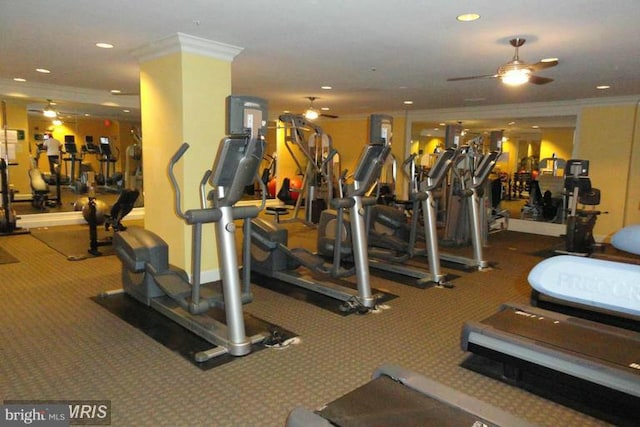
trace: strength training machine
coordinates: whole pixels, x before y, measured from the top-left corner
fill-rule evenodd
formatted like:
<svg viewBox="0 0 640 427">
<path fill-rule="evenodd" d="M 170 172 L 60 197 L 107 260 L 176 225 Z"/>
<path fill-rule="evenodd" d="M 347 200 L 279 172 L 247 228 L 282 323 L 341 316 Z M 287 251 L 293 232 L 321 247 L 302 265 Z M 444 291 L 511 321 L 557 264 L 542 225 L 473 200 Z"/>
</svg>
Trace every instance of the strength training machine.
<svg viewBox="0 0 640 427">
<path fill-rule="evenodd" d="M 292 217 L 281 221 L 285 223 L 298 220 L 299 212 L 304 202 L 305 217 L 303 222 L 307 225 L 314 225 L 318 223 L 319 213 L 329 205 L 334 195 L 333 183 L 334 179 L 334 163 L 339 157 L 338 153 L 333 149 L 331 136 L 325 133 L 320 126 L 308 120 L 303 115 L 287 113 L 280 116 L 279 120 L 284 124 L 285 133 L 284 144 L 295 163 L 299 171 L 304 171 L 300 190 L 296 188 L 297 196 Z M 296 155 L 296 151 L 300 152 L 307 165 L 303 166 L 301 161 Z M 306 143 L 303 136 L 306 130 L 311 132 Z"/>
</svg>

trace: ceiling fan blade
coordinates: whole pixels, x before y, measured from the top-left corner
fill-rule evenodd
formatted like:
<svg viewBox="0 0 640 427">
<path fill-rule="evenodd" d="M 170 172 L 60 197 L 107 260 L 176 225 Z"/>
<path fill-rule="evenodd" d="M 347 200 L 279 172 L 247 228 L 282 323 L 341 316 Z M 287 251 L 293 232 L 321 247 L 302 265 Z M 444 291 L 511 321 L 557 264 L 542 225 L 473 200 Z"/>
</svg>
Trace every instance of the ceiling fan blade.
<svg viewBox="0 0 640 427">
<path fill-rule="evenodd" d="M 320 115 L 319 113 L 319 116 L 329 118 L 335 119 L 339 117 L 340 116 L 334 115 L 321 113 Z"/>
<path fill-rule="evenodd" d="M 532 70 L 532 71 L 536 71 L 545 69 L 553 67 L 557 65 L 558 65 L 559 61 L 558 60 L 555 60 L 551 61 L 540 61 L 534 64 L 531 64 L 528 68 Z"/>
<path fill-rule="evenodd" d="M 551 82 L 555 79 L 550 78 L 542 77 L 534 75 L 530 75 L 529 78 L 529 83 L 540 85 L 542 84 L 546 84 Z"/>
<path fill-rule="evenodd" d="M 495 78 L 499 76 L 497 74 L 493 74 L 491 75 L 480 75 L 463 77 L 449 78 L 448 77 L 447 81 L 456 81 L 469 80 L 476 79 L 491 78 Z"/>
</svg>

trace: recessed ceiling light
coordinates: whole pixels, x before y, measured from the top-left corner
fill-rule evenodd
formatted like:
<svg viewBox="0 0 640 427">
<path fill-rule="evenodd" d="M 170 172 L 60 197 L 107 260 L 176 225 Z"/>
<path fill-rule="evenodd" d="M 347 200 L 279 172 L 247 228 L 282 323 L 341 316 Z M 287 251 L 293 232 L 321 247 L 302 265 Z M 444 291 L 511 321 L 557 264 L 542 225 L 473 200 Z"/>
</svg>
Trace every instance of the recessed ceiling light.
<svg viewBox="0 0 640 427">
<path fill-rule="evenodd" d="M 17 77 L 13 79 L 14 81 L 19 82 L 26 82 L 26 79 Z"/>
<path fill-rule="evenodd" d="M 466 13 L 457 16 L 456 19 L 461 22 L 471 22 L 479 19 L 480 15 L 476 13 Z"/>
<path fill-rule="evenodd" d="M 321 89 L 325 90 L 329 90 L 333 89 L 332 86 L 326 85 L 322 86 L 321 85 Z"/>
<path fill-rule="evenodd" d="M 539 126 L 537 125 L 532 125 L 531 128 L 535 129 L 539 129 Z"/>
<path fill-rule="evenodd" d="M 599 85 L 595 87 L 598 89 L 601 90 L 609 89 L 611 87 L 608 85 Z"/>
<path fill-rule="evenodd" d="M 512 121 L 507 124 L 510 126 L 515 125 L 516 122 L 514 121 Z"/>
<path fill-rule="evenodd" d="M 36 70 L 37 72 L 46 74 L 50 73 L 50 70 L 42 68 L 37 68 Z"/>
<path fill-rule="evenodd" d="M 446 126 L 446 123 L 442 122 L 438 124 L 440 125 L 438 126 Z"/>
<path fill-rule="evenodd" d="M 321 110 L 324 111 L 328 111 L 331 109 L 328 107 L 321 107 Z"/>
<path fill-rule="evenodd" d="M 110 49 L 114 47 L 115 46 L 109 43 L 103 42 L 99 42 L 95 44 L 97 47 L 105 49 Z"/>
<path fill-rule="evenodd" d="M 407 100 L 402 102 L 404 103 L 402 104 L 408 105 L 412 105 L 413 103 L 413 101 Z"/>
<path fill-rule="evenodd" d="M 118 94 L 121 93 L 121 90 L 116 89 L 112 89 L 111 91 L 110 89 L 110 93 L 114 94 Z"/>
<path fill-rule="evenodd" d="M 127 109 L 123 109 L 125 110 L 121 110 L 125 113 L 129 113 L 131 111 Z"/>
</svg>

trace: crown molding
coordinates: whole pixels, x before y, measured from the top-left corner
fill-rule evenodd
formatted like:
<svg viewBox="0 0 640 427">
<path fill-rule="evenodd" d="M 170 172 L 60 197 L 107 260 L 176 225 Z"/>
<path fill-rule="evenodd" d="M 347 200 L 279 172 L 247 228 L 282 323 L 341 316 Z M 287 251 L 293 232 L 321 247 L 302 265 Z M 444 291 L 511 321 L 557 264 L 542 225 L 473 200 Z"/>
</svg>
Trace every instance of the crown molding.
<svg viewBox="0 0 640 427">
<path fill-rule="evenodd" d="M 631 96 L 576 99 L 577 100 L 530 103 L 493 105 L 425 110 L 408 111 L 407 116 L 408 121 L 427 121 L 450 120 L 454 118 L 475 119 L 488 119 L 506 117 L 512 118 L 578 115 L 584 107 L 595 106 L 632 105 L 640 102 L 640 94 Z"/>
<path fill-rule="evenodd" d="M 141 62 L 145 62 L 154 59 L 176 53 L 190 53 L 231 62 L 244 48 L 224 43 L 214 41 L 182 33 L 176 33 L 145 45 L 134 50 L 130 53 Z"/>
</svg>

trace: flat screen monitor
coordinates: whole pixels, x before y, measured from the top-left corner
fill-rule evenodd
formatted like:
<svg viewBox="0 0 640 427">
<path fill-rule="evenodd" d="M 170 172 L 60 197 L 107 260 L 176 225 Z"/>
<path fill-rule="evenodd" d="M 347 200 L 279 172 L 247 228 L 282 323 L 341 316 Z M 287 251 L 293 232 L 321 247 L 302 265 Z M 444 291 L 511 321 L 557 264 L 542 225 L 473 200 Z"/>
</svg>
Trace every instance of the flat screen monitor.
<svg viewBox="0 0 640 427">
<path fill-rule="evenodd" d="M 267 104 L 266 100 L 256 97 L 240 96 L 228 96 L 226 100 L 226 131 L 228 135 L 248 135 L 253 138 L 257 138 L 259 134 L 266 135 L 267 109 Z"/>
<path fill-rule="evenodd" d="M 65 135 L 64 138 L 65 144 L 68 143 L 75 143 L 75 139 L 74 135 Z"/>
<path fill-rule="evenodd" d="M 580 159 L 571 159 L 566 162 L 565 171 L 565 176 L 580 177 L 587 177 L 589 174 L 589 161 Z"/>
<path fill-rule="evenodd" d="M 378 114 L 370 115 L 370 144 L 382 144 L 391 142 L 393 120 L 392 116 Z"/>
<path fill-rule="evenodd" d="M 67 141 L 65 138 L 65 151 L 69 154 L 77 154 L 77 147 L 75 143 L 75 141 Z"/>
<path fill-rule="evenodd" d="M 101 154 L 109 156 L 111 153 L 110 146 L 110 142 L 108 137 L 101 136 L 100 139 L 100 150 Z"/>
</svg>

